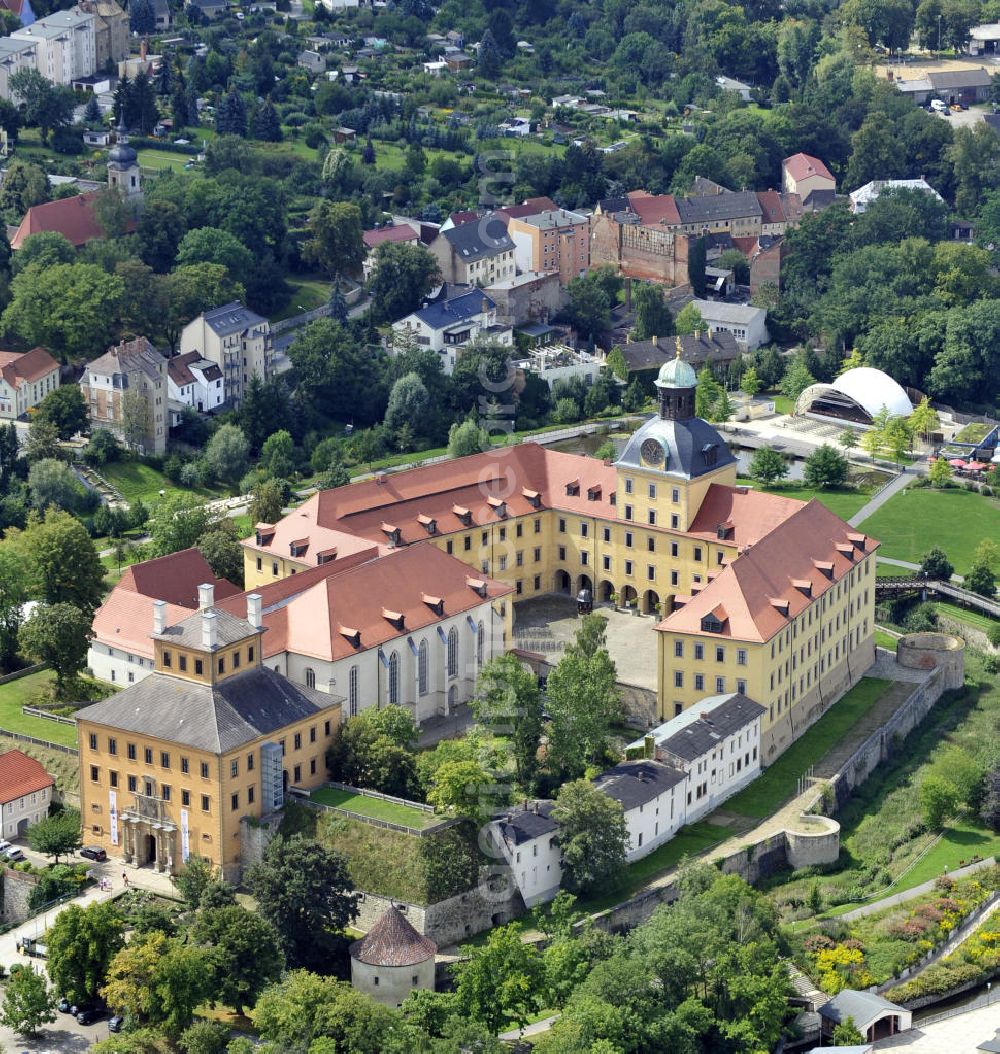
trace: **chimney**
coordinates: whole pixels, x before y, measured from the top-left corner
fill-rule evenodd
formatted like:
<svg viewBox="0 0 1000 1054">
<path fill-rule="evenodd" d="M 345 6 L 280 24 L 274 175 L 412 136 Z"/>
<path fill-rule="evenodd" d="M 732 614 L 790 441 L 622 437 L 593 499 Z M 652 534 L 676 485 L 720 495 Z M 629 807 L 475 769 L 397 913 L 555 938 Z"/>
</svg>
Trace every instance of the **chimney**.
<svg viewBox="0 0 1000 1054">
<path fill-rule="evenodd" d="M 166 609 L 167 605 L 164 600 L 155 600 L 153 604 L 153 634 L 162 634 L 166 627 Z"/>
<path fill-rule="evenodd" d="M 148 45 L 145 37 L 140 43 L 140 59 L 145 60 L 147 56 Z"/>
<path fill-rule="evenodd" d="M 214 603 L 214 584 L 202 584 L 198 586 L 199 600 L 199 608 L 202 610 L 212 607 Z"/>
<path fill-rule="evenodd" d="M 653 346 L 656 347 L 658 346 L 658 335 L 654 333 L 651 336 L 651 341 Z"/>
<path fill-rule="evenodd" d="M 217 645 L 217 613 L 205 609 L 202 613 L 202 646 L 207 650 L 214 650 Z"/>
<path fill-rule="evenodd" d="M 254 593 L 247 596 L 247 620 L 254 629 L 261 629 L 261 615 L 262 599 L 259 594 Z"/>
<path fill-rule="evenodd" d="M 644 737 L 643 746 L 643 756 L 647 759 L 653 759 L 655 756 L 655 739 L 652 734 L 648 734 Z"/>
</svg>

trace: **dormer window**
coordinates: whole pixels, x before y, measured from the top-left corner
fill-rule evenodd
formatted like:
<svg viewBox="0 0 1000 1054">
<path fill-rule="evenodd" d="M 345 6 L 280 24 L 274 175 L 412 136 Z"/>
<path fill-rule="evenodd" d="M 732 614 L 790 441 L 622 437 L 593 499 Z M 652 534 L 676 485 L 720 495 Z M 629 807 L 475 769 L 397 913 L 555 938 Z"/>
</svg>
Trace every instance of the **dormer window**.
<svg viewBox="0 0 1000 1054">
<path fill-rule="evenodd" d="M 422 594 L 421 599 L 438 617 L 442 616 L 444 612 L 444 603 L 443 598 L 426 594 Z"/>
<path fill-rule="evenodd" d="M 487 584 L 484 579 L 466 578 L 466 584 L 483 599 L 487 596 Z"/>
<path fill-rule="evenodd" d="M 387 536 L 390 546 L 395 547 L 399 545 L 401 540 L 401 530 L 396 526 L 383 522 L 381 525 L 382 532 Z"/>
<path fill-rule="evenodd" d="M 789 601 L 784 598 L 769 598 L 770 604 L 782 615 L 787 618 L 789 611 Z"/>
<path fill-rule="evenodd" d="M 867 540 L 867 536 L 862 533 L 849 533 L 847 536 L 848 539 L 855 548 L 861 551 L 865 550 Z"/>
<path fill-rule="evenodd" d="M 437 533 L 437 520 L 422 514 L 417 517 L 419 523 L 426 531 L 429 535 L 433 535 Z"/>
<path fill-rule="evenodd" d="M 290 555 L 294 558 L 299 558 L 305 555 L 308 549 L 309 543 L 309 539 L 305 538 L 292 541 L 289 546 Z"/>
<path fill-rule="evenodd" d="M 718 445 L 714 443 L 709 443 L 702 448 L 702 452 L 704 463 L 708 468 L 717 465 L 718 455 Z"/>
<path fill-rule="evenodd" d="M 317 553 L 317 564 L 321 565 L 335 560 L 337 553 L 336 547 L 335 547 Z"/>
<path fill-rule="evenodd" d="M 541 500 L 539 492 L 534 490 L 523 489 L 522 494 L 528 501 L 531 506 L 536 509 L 540 507 L 541 504 Z"/>
<path fill-rule="evenodd" d="M 404 614 L 384 608 L 382 610 L 382 617 L 392 624 L 398 630 L 404 629 L 405 618 Z"/>
<path fill-rule="evenodd" d="M 351 645 L 354 649 L 359 649 L 361 645 L 361 633 L 358 629 L 341 625 L 338 627 L 338 631 Z"/>
<path fill-rule="evenodd" d="M 263 523 L 259 523 L 255 525 L 255 532 L 256 544 L 259 546 L 268 546 L 273 539 L 275 533 L 275 529 L 274 525 Z"/>
<path fill-rule="evenodd" d="M 498 518 L 506 518 L 507 513 L 506 502 L 501 499 L 493 497 L 487 498 L 487 502 L 496 514 Z"/>
<path fill-rule="evenodd" d="M 835 548 L 842 555 L 847 559 L 853 562 L 855 558 L 855 549 L 853 545 L 846 543 L 838 543 Z"/>
<path fill-rule="evenodd" d="M 716 633 L 722 633 L 726 621 L 728 617 L 724 608 L 720 604 L 716 608 L 702 616 L 701 623 L 701 628 L 703 632 Z"/>
<path fill-rule="evenodd" d="M 805 597 L 812 597 L 812 584 L 809 580 L 801 579 L 793 579 L 791 582 L 794 588 L 798 589 Z"/>
<path fill-rule="evenodd" d="M 833 562 L 814 560 L 813 561 L 814 566 L 828 579 L 832 579 L 834 570 Z"/>
<path fill-rule="evenodd" d="M 579 480 L 568 481 L 565 487 L 566 496 L 578 496 L 580 492 L 580 485 Z"/>
<path fill-rule="evenodd" d="M 602 495 L 602 485 L 594 485 L 596 486 L 589 487 L 587 491 L 587 497 L 589 501 L 599 501 Z"/>
<path fill-rule="evenodd" d="M 726 521 L 717 525 L 717 538 L 720 540 L 725 540 L 732 537 L 734 529 L 733 525 L 731 521 Z"/>
<path fill-rule="evenodd" d="M 458 518 L 463 525 L 467 527 L 471 525 L 472 517 L 470 510 L 464 507 L 455 504 L 452 509 L 453 514 Z"/>
</svg>

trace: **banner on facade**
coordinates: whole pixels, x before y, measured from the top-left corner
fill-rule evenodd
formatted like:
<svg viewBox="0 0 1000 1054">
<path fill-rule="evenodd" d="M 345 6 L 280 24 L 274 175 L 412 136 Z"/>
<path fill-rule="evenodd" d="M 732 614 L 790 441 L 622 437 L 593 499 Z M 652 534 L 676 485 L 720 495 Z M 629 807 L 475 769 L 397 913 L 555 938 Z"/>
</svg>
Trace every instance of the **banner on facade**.
<svg viewBox="0 0 1000 1054">
<path fill-rule="evenodd" d="M 109 790 L 109 797 L 110 825 L 110 833 L 111 843 L 117 846 L 119 843 L 118 820 L 117 797 L 115 790 Z"/>
<path fill-rule="evenodd" d="M 188 812 L 186 809 L 181 809 L 180 814 L 181 842 L 182 856 L 182 862 L 187 863 L 189 856 L 189 835 Z"/>
</svg>

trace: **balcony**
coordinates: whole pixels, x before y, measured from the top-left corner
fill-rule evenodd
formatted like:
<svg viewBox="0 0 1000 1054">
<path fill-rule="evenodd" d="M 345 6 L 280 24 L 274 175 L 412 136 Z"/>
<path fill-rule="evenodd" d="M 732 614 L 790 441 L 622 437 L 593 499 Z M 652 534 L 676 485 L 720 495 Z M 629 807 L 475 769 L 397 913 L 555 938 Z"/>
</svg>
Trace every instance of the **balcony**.
<svg viewBox="0 0 1000 1054">
<path fill-rule="evenodd" d="M 122 820 L 159 826 L 165 829 L 171 830 L 175 829 L 175 824 L 169 815 L 169 803 L 162 798 L 141 794 L 135 794 L 132 807 L 125 807 L 121 813 Z"/>
</svg>

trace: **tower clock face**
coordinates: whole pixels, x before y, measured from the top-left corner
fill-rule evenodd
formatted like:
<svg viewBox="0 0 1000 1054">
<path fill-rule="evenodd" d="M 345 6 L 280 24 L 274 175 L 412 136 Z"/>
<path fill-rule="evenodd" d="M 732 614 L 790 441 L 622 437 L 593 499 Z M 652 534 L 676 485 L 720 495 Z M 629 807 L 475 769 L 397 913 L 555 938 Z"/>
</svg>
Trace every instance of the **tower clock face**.
<svg viewBox="0 0 1000 1054">
<path fill-rule="evenodd" d="M 664 460 L 664 455 L 663 448 L 657 439 L 649 438 L 642 443 L 641 450 L 642 460 L 647 464 L 657 466 L 661 465 Z"/>
</svg>

